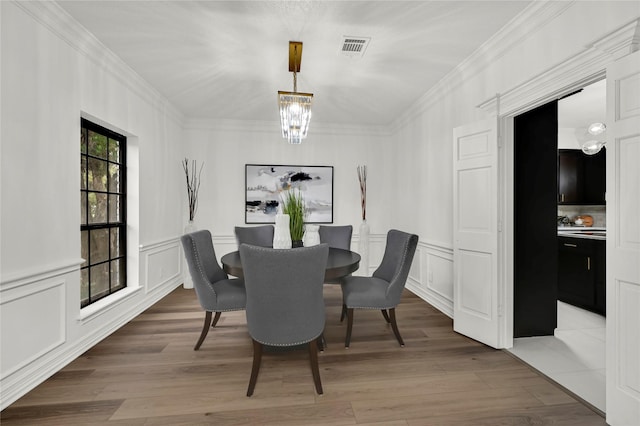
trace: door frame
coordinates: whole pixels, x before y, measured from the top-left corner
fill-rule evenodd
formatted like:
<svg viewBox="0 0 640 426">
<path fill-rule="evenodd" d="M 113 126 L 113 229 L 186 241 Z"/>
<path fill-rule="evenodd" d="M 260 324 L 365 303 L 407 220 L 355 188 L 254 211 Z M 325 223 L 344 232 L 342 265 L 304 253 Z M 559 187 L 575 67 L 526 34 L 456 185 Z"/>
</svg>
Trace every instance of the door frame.
<svg viewBox="0 0 640 426">
<path fill-rule="evenodd" d="M 499 132 L 501 136 L 500 149 L 498 161 L 499 189 L 500 193 L 499 214 L 502 225 L 502 231 L 499 235 L 498 270 L 501 286 L 499 292 L 504 308 L 504 314 L 500 335 L 500 341 L 504 343 L 504 348 L 513 348 L 514 314 L 514 265 L 515 209 L 514 205 L 515 149 L 514 120 L 516 116 L 552 101 L 605 78 L 606 74 L 604 68 L 584 79 L 579 79 L 555 91 L 544 93 L 536 102 L 523 104 L 519 107 L 511 110 L 507 113 L 499 116 Z"/>
<path fill-rule="evenodd" d="M 586 49 L 562 63 L 537 75 L 517 86 L 502 93 L 498 93 L 476 106 L 490 117 L 498 117 L 499 150 L 498 167 L 498 187 L 499 191 L 498 204 L 499 235 L 498 256 L 498 297 L 501 304 L 500 312 L 502 319 L 499 323 L 499 340 L 501 348 L 511 348 L 513 344 L 513 315 L 514 275 L 513 242 L 515 226 L 513 194 L 514 190 L 514 118 L 518 115 L 605 78 L 607 66 L 638 49 L 636 34 L 640 19 L 636 19 L 601 38 L 593 41 Z"/>
<path fill-rule="evenodd" d="M 499 171 L 501 196 L 500 214 L 503 224 L 503 231 L 500 236 L 500 246 L 505 249 L 499 251 L 499 272 L 502 278 L 503 287 L 502 292 L 505 298 L 505 320 L 501 336 L 506 348 L 511 348 L 513 344 L 514 294 L 514 239 L 515 233 L 514 184 L 515 168 L 514 157 L 515 151 L 514 120 L 516 116 L 606 78 L 606 71 L 604 67 L 597 72 L 590 74 L 587 78 L 578 79 L 556 90 L 541 94 L 537 101 L 523 104 L 519 107 L 511 109 L 508 113 L 499 116 L 500 133 L 503 137 L 498 166 Z"/>
</svg>

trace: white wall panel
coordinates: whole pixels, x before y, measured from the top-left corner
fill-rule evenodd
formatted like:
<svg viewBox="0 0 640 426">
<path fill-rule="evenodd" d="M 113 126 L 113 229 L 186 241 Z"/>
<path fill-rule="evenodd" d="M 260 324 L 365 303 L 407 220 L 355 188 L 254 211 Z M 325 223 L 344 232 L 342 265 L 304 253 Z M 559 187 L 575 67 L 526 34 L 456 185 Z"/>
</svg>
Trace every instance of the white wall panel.
<svg viewBox="0 0 640 426">
<path fill-rule="evenodd" d="M 463 275 L 459 279 L 466 284 L 460 288 L 459 300 L 454 301 L 461 310 L 469 314 L 477 316 L 486 319 L 491 318 L 492 306 L 492 300 L 490 291 L 484 283 L 494 280 L 491 273 L 492 269 L 492 259 L 489 253 L 460 250 L 459 260 L 463 266 L 460 270 Z"/>
<path fill-rule="evenodd" d="M 474 135 L 460 138 L 457 140 L 458 146 L 458 160 L 468 160 L 489 155 L 490 147 L 489 140 L 486 133 L 479 133 Z"/>
<path fill-rule="evenodd" d="M 617 348 L 616 352 L 618 357 L 617 364 L 621 367 L 613 373 L 616 374 L 615 382 L 619 388 L 625 392 L 630 394 L 639 401 L 640 399 L 640 335 L 638 335 L 638 329 L 637 324 L 640 324 L 640 283 L 616 282 L 616 293 L 618 301 L 619 310 L 613 313 L 613 320 L 618 326 L 618 333 L 615 344 Z"/>
<path fill-rule="evenodd" d="M 2 300 L 0 304 L 0 326 L 3 350 L 0 359 L 0 375 L 5 378 L 64 343 L 66 339 L 66 324 L 65 281 L 59 278 L 43 282 L 26 285 L 2 292 Z"/>
<path fill-rule="evenodd" d="M 636 74 L 632 74 L 625 78 L 619 80 L 616 89 L 619 93 L 619 102 L 617 106 L 616 117 L 617 120 L 623 120 L 628 118 L 640 116 L 640 75 Z"/>
<path fill-rule="evenodd" d="M 637 184 L 640 180 L 640 134 L 622 139 L 617 141 L 619 155 L 617 179 L 619 180 L 618 187 L 619 191 L 618 220 L 619 244 L 624 248 L 640 247 L 640 188 Z"/>
<path fill-rule="evenodd" d="M 452 266 L 453 262 L 452 258 L 453 254 L 447 256 L 440 254 L 429 253 L 427 256 L 428 273 L 427 286 L 429 290 L 435 293 L 451 303 L 453 303 L 453 275 Z"/>
<path fill-rule="evenodd" d="M 406 285 L 407 289 L 415 294 L 450 317 L 453 317 L 453 254 L 452 250 L 420 241 L 413 261 L 410 275 Z"/>
<path fill-rule="evenodd" d="M 150 247 L 143 248 L 140 252 L 142 257 L 141 264 L 144 269 L 144 279 L 142 282 L 147 292 L 153 291 L 158 287 L 170 281 L 182 278 L 183 271 L 182 268 L 182 254 L 178 238 L 164 242 L 155 244 Z"/>
<path fill-rule="evenodd" d="M 485 199 L 486 189 L 491 186 L 491 174 L 492 170 L 489 168 L 476 168 L 478 169 L 464 170 L 459 172 L 459 200 L 458 204 L 459 226 L 461 231 L 476 232 L 485 234 L 491 231 L 492 225 L 490 222 L 492 210 L 492 205 Z"/>
</svg>

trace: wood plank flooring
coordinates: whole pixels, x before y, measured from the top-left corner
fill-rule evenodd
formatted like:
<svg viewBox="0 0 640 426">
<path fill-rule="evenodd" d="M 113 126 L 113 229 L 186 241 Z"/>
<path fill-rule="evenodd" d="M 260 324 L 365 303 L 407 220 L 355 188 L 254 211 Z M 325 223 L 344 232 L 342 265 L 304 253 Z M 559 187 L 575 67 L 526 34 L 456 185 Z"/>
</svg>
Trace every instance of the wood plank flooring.
<svg viewBox="0 0 640 426">
<path fill-rule="evenodd" d="M 401 349 L 379 311 L 356 310 L 351 347 L 344 349 L 345 324 L 339 322 L 341 293 L 338 285 L 325 285 L 327 312 L 326 338 L 328 346 L 319 358 L 324 395 L 316 396 L 306 350 L 265 354 L 254 395 L 250 398 L 245 396 L 252 363 L 252 347 L 246 327 L 244 312 L 223 313 L 218 325 L 210 332 L 199 351 L 193 351 L 204 317 L 193 290 L 179 288 L 0 413 L 1 425 L 362 425 L 405 426 L 515 425 L 598 426 L 607 424 L 603 418 L 523 363 L 503 351 L 494 350 L 453 332 L 450 319 L 406 290 L 397 311 L 398 325 L 407 346 Z"/>
</svg>

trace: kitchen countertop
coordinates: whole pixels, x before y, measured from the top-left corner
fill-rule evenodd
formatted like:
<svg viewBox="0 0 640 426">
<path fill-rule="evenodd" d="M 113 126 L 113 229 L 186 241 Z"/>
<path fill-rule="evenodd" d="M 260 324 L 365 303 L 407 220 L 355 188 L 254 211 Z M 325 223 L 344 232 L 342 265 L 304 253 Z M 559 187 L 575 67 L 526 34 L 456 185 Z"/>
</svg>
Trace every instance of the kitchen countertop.
<svg viewBox="0 0 640 426">
<path fill-rule="evenodd" d="M 581 238 L 587 239 L 606 240 L 606 228 L 600 227 L 589 227 L 567 226 L 558 227 L 557 235 L 562 237 Z"/>
</svg>

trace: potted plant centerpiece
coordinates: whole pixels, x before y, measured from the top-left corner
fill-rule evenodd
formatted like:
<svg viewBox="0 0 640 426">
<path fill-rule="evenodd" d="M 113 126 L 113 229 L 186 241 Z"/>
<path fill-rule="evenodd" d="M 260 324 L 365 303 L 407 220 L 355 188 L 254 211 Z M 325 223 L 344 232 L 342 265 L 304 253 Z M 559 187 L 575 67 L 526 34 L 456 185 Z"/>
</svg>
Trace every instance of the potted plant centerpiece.
<svg viewBox="0 0 640 426">
<path fill-rule="evenodd" d="M 299 190 L 289 189 L 282 197 L 282 213 L 289 215 L 289 224 L 292 243 L 292 247 L 301 247 L 304 233 L 304 224 L 306 213 L 306 208 L 302 194 Z"/>
</svg>

